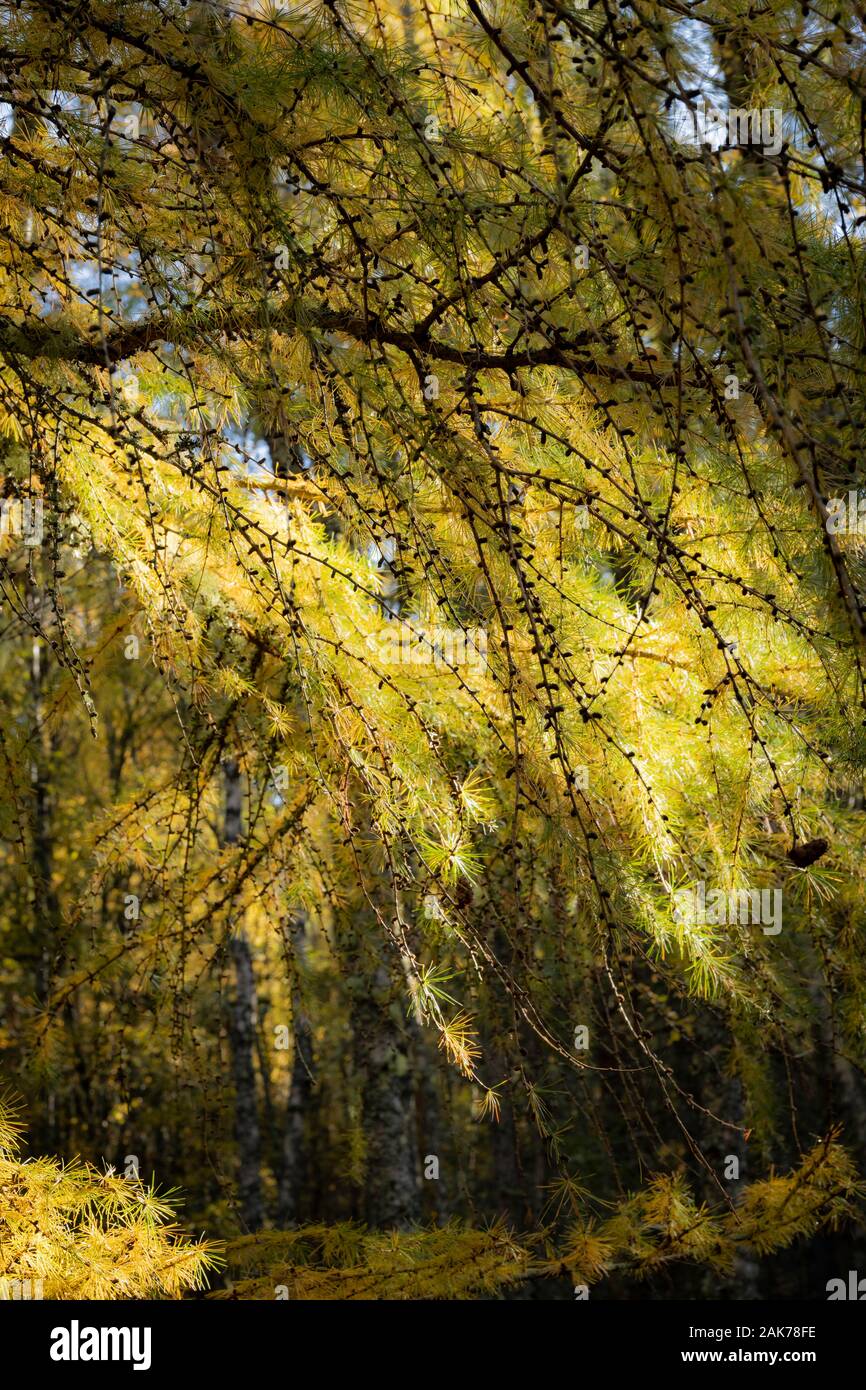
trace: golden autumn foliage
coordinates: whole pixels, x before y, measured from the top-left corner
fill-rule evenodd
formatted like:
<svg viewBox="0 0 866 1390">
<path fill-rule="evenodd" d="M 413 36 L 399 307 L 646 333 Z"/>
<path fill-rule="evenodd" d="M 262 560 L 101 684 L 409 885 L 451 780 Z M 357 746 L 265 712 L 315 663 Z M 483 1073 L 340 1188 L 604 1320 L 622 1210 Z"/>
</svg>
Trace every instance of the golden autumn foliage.
<svg viewBox="0 0 866 1390">
<path fill-rule="evenodd" d="M 23 1159 L 18 1155 L 19 1129 L 7 1106 L 0 1105 L 0 1288 L 3 1298 L 88 1299 L 120 1299 L 175 1298 L 206 1285 L 208 1273 L 221 1265 L 215 1242 L 189 1240 L 174 1221 L 176 1203 L 170 1194 L 160 1194 L 137 1180 L 99 1171 L 81 1162 L 64 1163 L 54 1158 Z"/>
<path fill-rule="evenodd" d="M 819 1265 L 798 1259 L 799 1241 L 832 1262 L 839 1222 L 864 1254 L 857 1159 L 866 1144 L 866 819 L 866 552 L 860 508 L 866 404 L 866 157 L 863 146 L 864 20 L 854 0 L 820 10 L 782 0 L 587 0 L 237 0 L 0 0 L 0 1069 L 25 1096 L 37 1150 L 62 1157 L 20 1159 L 8 1130 L 0 1158 L 3 1277 L 44 1279 L 47 1297 L 174 1297 L 204 1285 L 217 1249 L 185 1238 L 154 1181 L 185 1192 L 196 1226 L 230 1242 L 228 1297 L 488 1297 L 536 1280 L 732 1289 L 746 1250 L 793 1296 L 808 1296 Z M 721 143 L 694 134 L 709 100 L 735 120 Z M 152 1185 L 116 1176 L 130 1153 Z"/>
</svg>

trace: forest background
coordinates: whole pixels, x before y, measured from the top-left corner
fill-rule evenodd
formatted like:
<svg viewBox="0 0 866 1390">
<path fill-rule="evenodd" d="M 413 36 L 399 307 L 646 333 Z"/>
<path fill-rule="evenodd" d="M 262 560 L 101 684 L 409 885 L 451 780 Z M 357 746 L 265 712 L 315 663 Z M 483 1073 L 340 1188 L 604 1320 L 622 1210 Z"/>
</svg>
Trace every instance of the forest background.
<svg viewBox="0 0 866 1390">
<path fill-rule="evenodd" d="M 0 1071 L 10 1090 L 0 1114 L 0 1276 L 51 1297 L 177 1295 L 203 1284 L 234 1297 L 826 1297 L 827 1281 L 864 1265 L 864 737 L 863 474 L 866 25 L 861 4 L 730 0 L 327 0 L 281 6 L 149 0 L 4 0 L 0 5 L 0 770 Z"/>
</svg>

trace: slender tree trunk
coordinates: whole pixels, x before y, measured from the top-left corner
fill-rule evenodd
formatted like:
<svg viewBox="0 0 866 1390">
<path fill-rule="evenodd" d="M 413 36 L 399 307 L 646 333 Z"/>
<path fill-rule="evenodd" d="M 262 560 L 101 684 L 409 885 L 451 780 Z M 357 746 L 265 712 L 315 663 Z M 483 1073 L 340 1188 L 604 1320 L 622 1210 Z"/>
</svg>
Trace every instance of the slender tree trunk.
<svg viewBox="0 0 866 1390">
<path fill-rule="evenodd" d="M 405 1037 L 391 1015 L 395 1007 L 388 971 L 382 966 L 375 974 L 372 991 L 355 996 L 353 1011 L 356 1057 L 363 1080 L 363 1122 L 366 1141 L 366 1219 L 375 1228 L 406 1228 L 419 1220 L 419 1190 L 416 1153 L 413 1141 L 412 1084 Z"/>
<path fill-rule="evenodd" d="M 242 1220 L 249 1232 L 259 1229 L 265 1222 L 260 1172 L 261 1162 L 261 1144 L 254 1059 L 256 1023 L 256 998 L 252 956 L 247 938 L 242 934 L 233 938 L 230 948 L 235 974 L 235 992 L 230 1021 L 230 1034 L 236 1102 L 236 1133 L 239 1157 L 238 1189 Z"/>
<path fill-rule="evenodd" d="M 362 1120 L 366 1150 L 365 1217 L 371 1226 L 381 1229 L 410 1227 L 420 1219 L 420 1191 L 409 1039 L 402 1017 L 405 1010 L 403 991 L 396 987 L 383 960 L 371 959 L 368 943 L 361 941 L 361 923 L 354 923 L 346 957 L 350 972 L 350 1001 L 355 1072 L 362 1090 Z"/>
<path fill-rule="evenodd" d="M 295 967 L 295 979 L 292 994 L 292 1024 L 294 1044 L 294 1054 L 283 1133 L 282 1158 L 277 1197 L 277 1221 L 282 1228 L 297 1223 L 307 1175 L 308 1157 L 306 1121 L 313 1084 L 313 1062 L 312 1031 L 304 1008 L 299 985 L 305 954 L 305 919 L 300 913 L 290 917 L 287 929 L 290 937 Z"/>
<path fill-rule="evenodd" d="M 59 903 L 54 884 L 54 850 L 51 820 L 51 800 L 49 776 L 52 743 L 44 724 L 42 645 L 40 638 L 34 637 L 32 645 L 30 675 L 34 737 L 31 744 L 32 824 L 32 853 L 31 876 L 33 887 L 34 936 L 37 954 L 36 977 L 36 998 L 41 1003 L 45 1002 L 49 988 L 51 945 L 56 942 L 59 929 Z"/>
<path fill-rule="evenodd" d="M 420 1190 L 425 1216 L 439 1224 L 447 1220 L 452 1211 L 455 1171 L 454 1147 L 446 1141 L 442 1123 L 442 1108 L 434 1047 L 420 1011 L 416 1006 L 408 1011 L 406 1023 L 413 1087 L 412 1097 L 415 1122 L 415 1140 L 422 1176 Z M 395 886 L 395 898 L 407 938 L 417 955 L 420 945 L 417 928 L 410 918 L 410 913 L 401 888 Z M 411 994 L 412 984 L 407 962 L 404 958 L 406 990 Z"/>
<path fill-rule="evenodd" d="M 239 1166 L 238 1188 L 241 1218 L 248 1231 L 258 1230 L 264 1224 L 264 1208 L 261 1181 L 261 1141 L 255 1069 L 257 1010 L 254 970 L 251 950 L 245 934 L 240 931 L 231 941 L 230 952 L 234 967 L 235 995 L 230 1007 L 229 1032 L 235 1093 L 235 1111 Z M 225 784 L 224 842 L 228 844 L 236 843 L 242 835 L 242 788 L 239 766 L 235 760 L 227 760 L 223 765 Z"/>
<path fill-rule="evenodd" d="M 55 743 L 45 726 L 43 644 L 39 637 L 33 636 L 29 674 L 33 730 L 30 772 L 32 794 L 31 811 L 31 852 L 30 875 L 32 895 L 34 966 L 34 994 L 39 1005 L 46 1004 L 51 989 L 52 955 L 60 938 L 60 903 L 54 881 L 54 841 L 51 766 Z M 51 1148 L 56 1147 L 57 1136 L 53 1122 L 53 1096 L 49 1096 L 46 1123 L 31 1126 L 31 1140 Z M 27 583 L 27 601 L 32 611 L 39 605 L 34 585 L 28 574 Z"/>
<path fill-rule="evenodd" d="M 422 1166 L 422 1193 L 425 1203 L 425 1214 L 439 1225 L 445 1223 L 452 1213 L 455 1188 L 455 1165 L 453 1147 L 443 1127 L 442 1105 L 439 1091 L 437 1070 L 429 1036 L 425 1029 L 416 1022 L 410 1025 L 414 1083 L 414 1099 L 417 1133 L 417 1146 Z M 439 1160 L 435 1178 L 427 1172 L 428 1167 L 432 1171 L 431 1158 Z"/>
</svg>

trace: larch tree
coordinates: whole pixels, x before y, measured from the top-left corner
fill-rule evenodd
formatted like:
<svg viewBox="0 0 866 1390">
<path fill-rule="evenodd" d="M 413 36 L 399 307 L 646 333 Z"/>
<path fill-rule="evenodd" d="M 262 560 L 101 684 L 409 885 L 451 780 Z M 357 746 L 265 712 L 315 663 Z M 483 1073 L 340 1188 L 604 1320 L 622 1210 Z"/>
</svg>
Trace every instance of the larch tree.
<svg viewBox="0 0 866 1390">
<path fill-rule="evenodd" d="M 228 1254 L 230 1295 L 263 1298 L 475 1297 L 538 1279 L 556 1297 L 604 1281 L 607 1289 L 813 1293 L 832 1269 L 839 1224 L 859 1222 L 866 1137 L 862 852 L 866 713 L 862 460 L 866 305 L 866 21 L 860 4 L 654 0 L 329 0 L 280 5 L 137 0 L 0 0 L 0 447 L 3 451 L 0 977 L 2 1071 L 25 1098 L 34 1147 L 88 1160 L 66 1183 L 169 1181 Z M 208 1245 L 190 1247 L 182 1278 L 139 1284 L 177 1294 L 217 1263 Z M 45 1159 L 16 1168 L 41 1188 L 45 1224 L 57 1223 Z M 34 1273 L 26 1242 L 8 1278 Z M 3 1188 L 0 1234 L 17 1219 Z"/>
</svg>

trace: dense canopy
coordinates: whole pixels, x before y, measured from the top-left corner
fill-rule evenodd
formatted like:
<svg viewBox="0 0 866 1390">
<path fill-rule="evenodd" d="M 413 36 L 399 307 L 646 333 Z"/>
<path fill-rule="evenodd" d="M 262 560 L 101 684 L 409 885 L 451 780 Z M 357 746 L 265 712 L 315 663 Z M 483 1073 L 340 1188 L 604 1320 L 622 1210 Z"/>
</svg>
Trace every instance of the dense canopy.
<svg viewBox="0 0 866 1390">
<path fill-rule="evenodd" d="M 863 824 L 866 745 L 863 470 L 866 315 L 866 20 L 861 5 L 732 0 L 329 0 L 277 5 L 209 0 L 0 0 L 0 386 L 2 647 L 0 651 L 0 1070 L 23 1099 L 33 1148 L 183 1191 L 194 1226 L 228 1245 L 228 1275 L 243 1297 L 470 1297 L 531 1280 L 540 1296 L 573 1297 L 572 1286 L 704 1294 L 816 1296 L 854 1249 L 866 1145 Z M 37 1267 L 26 1243 L 2 1273 L 22 1279 Z M 197 1282 L 214 1258 L 202 1247 L 187 1282 Z"/>
</svg>

